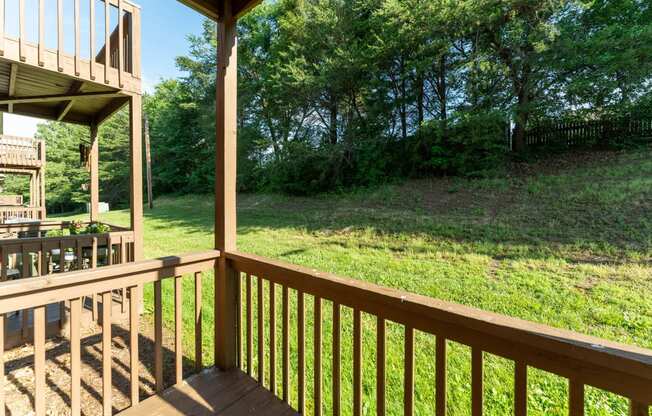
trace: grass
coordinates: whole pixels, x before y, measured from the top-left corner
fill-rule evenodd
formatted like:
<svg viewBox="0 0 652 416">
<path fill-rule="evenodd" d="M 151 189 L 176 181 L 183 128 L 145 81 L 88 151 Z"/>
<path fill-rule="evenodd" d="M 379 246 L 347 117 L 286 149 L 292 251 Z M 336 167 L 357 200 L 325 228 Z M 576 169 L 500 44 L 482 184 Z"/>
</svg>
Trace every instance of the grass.
<svg viewBox="0 0 652 416">
<path fill-rule="evenodd" d="M 415 181 L 345 194 L 300 198 L 271 195 L 240 195 L 238 202 L 238 245 L 240 250 L 533 321 L 652 349 L 652 207 L 652 150 L 641 150 L 621 153 L 575 154 L 556 162 L 526 166 L 521 170 L 540 172 L 536 175 L 519 173 L 508 178 L 476 180 L 445 178 Z M 154 210 L 145 211 L 145 250 L 147 258 L 206 249 L 212 247 L 212 196 L 159 197 Z M 494 415 L 510 414 L 513 401 L 513 363 L 488 355 L 485 370 L 485 414 Z M 567 414 L 567 381 L 531 368 L 529 410 L 532 415 Z M 470 350 L 451 343 L 448 364 L 449 415 L 469 415 L 470 391 Z M 434 414 L 434 337 L 417 333 L 415 378 L 417 414 Z M 387 331 L 388 414 L 402 414 L 402 328 L 390 322 Z M 375 414 L 375 317 L 364 316 L 364 414 Z M 343 408 L 348 415 L 351 401 L 351 312 L 343 310 Z M 588 388 L 587 415 L 626 414 L 626 400 Z M 330 384 L 331 304 L 324 303 L 324 409 L 331 409 Z M 204 277 L 205 361 L 212 362 L 212 329 L 211 276 Z M 186 352 L 192 356 L 192 284 L 185 284 L 184 311 Z M 310 335 L 307 340 L 307 364 L 308 398 L 312 393 L 312 347 Z M 165 282 L 166 322 L 172 322 L 172 284 Z M 106 213 L 105 222 L 128 223 L 127 211 Z M 307 300 L 307 329 L 312 328 L 312 300 Z M 146 289 L 147 310 L 151 312 L 152 290 Z"/>
</svg>

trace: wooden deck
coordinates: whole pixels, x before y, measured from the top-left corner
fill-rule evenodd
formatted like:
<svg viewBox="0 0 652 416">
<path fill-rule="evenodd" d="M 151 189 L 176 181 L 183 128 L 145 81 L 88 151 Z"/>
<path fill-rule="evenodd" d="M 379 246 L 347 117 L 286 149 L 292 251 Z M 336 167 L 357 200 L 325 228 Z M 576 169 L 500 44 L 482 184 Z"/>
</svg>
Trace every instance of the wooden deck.
<svg viewBox="0 0 652 416">
<path fill-rule="evenodd" d="M 151 397 L 119 414 L 125 416 L 140 416 L 145 415 L 152 416 L 191 415 L 195 416 L 208 415 L 233 416 L 240 415 L 259 415 L 263 416 L 290 415 L 299 415 L 294 410 L 260 385 L 257 381 L 238 370 L 223 372 L 213 369 L 208 369 L 201 373 L 191 377 L 178 386 L 169 389 L 161 395 Z"/>
</svg>

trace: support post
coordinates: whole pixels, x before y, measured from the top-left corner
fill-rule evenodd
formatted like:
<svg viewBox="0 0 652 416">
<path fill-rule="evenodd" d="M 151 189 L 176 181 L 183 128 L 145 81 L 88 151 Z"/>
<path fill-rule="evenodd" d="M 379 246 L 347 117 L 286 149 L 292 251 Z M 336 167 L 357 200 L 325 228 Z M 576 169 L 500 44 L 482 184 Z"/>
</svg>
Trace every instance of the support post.
<svg viewBox="0 0 652 416">
<path fill-rule="evenodd" d="M 130 97 L 130 120 L 131 174 L 130 200 L 131 202 L 131 228 L 134 233 L 134 261 L 142 260 L 143 256 L 143 206 L 142 183 L 142 97 L 139 95 L 134 95 Z"/>
<path fill-rule="evenodd" d="M 46 154 L 45 141 L 41 141 L 40 146 L 40 152 L 41 166 L 39 172 L 39 193 L 41 213 L 41 220 L 45 220 L 47 216 L 46 211 L 45 183 L 46 159 Z"/>
<path fill-rule="evenodd" d="M 99 221 L 99 154 L 98 131 L 98 127 L 95 123 L 90 126 L 90 140 L 91 146 L 89 158 L 90 158 L 90 221 L 95 222 Z"/>
<path fill-rule="evenodd" d="M 238 275 L 225 259 L 224 253 L 236 250 L 236 159 L 237 137 L 237 48 L 236 19 L 232 12 L 232 0 L 226 0 L 220 3 L 223 9 L 219 14 L 218 25 L 217 75 L 216 92 L 216 149 L 215 214 L 215 247 L 222 252 L 215 271 L 215 347 L 216 367 L 225 370 L 237 367 L 237 335 L 236 320 L 237 302 L 236 283 Z"/>
<path fill-rule="evenodd" d="M 154 208 L 153 201 L 152 179 L 151 162 L 151 153 L 150 142 L 149 127 L 149 123 L 147 115 L 145 115 L 144 120 L 144 134 L 146 157 L 146 172 L 147 186 L 148 202 L 148 206 L 150 210 Z"/>
</svg>

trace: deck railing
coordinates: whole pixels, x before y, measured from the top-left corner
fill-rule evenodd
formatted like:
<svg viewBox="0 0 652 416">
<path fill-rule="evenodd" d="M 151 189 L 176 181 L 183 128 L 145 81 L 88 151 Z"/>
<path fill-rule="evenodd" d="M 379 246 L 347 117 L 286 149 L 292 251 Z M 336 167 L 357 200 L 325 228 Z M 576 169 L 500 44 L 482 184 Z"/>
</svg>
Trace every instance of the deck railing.
<svg viewBox="0 0 652 416">
<path fill-rule="evenodd" d="M 43 141 L 34 138 L 5 135 L 0 135 L 0 165 L 5 166 L 25 167 L 29 168 L 34 167 L 39 167 L 45 162 L 45 145 Z"/>
<path fill-rule="evenodd" d="M 402 326 L 403 360 L 403 407 L 405 415 L 413 415 L 415 406 L 415 367 L 429 363 L 415 363 L 415 330 L 436 337 L 435 372 L 432 376 L 432 386 L 436 391 L 435 409 L 438 416 L 446 415 L 447 404 L 447 345 L 452 342 L 471 347 L 471 407 L 468 414 L 478 416 L 483 414 L 485 359 L 494 355 L 514 362 L 514 415 L 521 416 L 528 414 L 528 368 L 540 369 L 567 379 L 569 384 L 568 408 L 570 416 L 583 415 L 585 407 L 585 386 L 591 386 L 620 395 L 630 400 L 631 415 L 648 416 L 648 406 L 652 400 L 652 351 L 611 342 L 479 310 L 354 280 L 340 278 L 329 274 L 245 254 L 227 253 L 227 258 L 242 277 L 241 288 L 239 346 L 241 368 L 304 415 L 307 408 L 306 390 L 308 383 L 312 383 L 312 399 L 310 405 L 315 415 L 322 415 L 324 373 L 322 368 L 324 317 L 322 308 L 327 302 L 332 308 L 332 361 L 331 366 L 332 414 L 341 414 L 342 364 L 341 359 L 343 314 L 345 310 L 353 315 L 352 327 L 344 333 L 352 334 L 353 402 L 353 415 L 361 415 L 363 402 L 362 339 L 365 330 L 362 315 L 373 318 L 377 335 L 375 352 L 376 406 L 378 416 L 386 413 L 387 342 L 386 327 L 391 322 Z M 290 365 L 290 334 L 295 326 L 289 320 L 291 295 L 296 306 L 297 362 Z M 306 330 L 311 332 L 313 359 L 312 380 L 306 380 Z M 313 312 L 312 327 L 306 328 L 305 308 L 311 304 Z M 290 403 L 292 389 L 297 392 L 297 402 Z M 280 293 L 280 319 L 276 309 Z M 400 372 L 392 362 L 394 373 Z M 297 368 L 296 373 L 290 374 L 292 368 Z M 258 322 L 254 331 L 254 318 Z"/>
<path fill-rule="evenodd" d="M 4 344 L 4 322 L 6 314 L 26 309 L 34 309 L 33 339 L 34 343 L 34 372 L 35 376 L 34 411 L 37 416 L 46 415 L 46 350 L 45 346 L 46 328 L 46 305 L 54 303 L 67 302 L 70 310 L 70 393 L 71 412 L 72 416 L 81 414 L 81 348 L 80 325 L 82 298 L 100 292 L 103 305 L 111 305 L 113 291 L 128 287 L 129 312 L 130 394 L 132 405 L 138 403 L 140 394 L 138 337 L 139 333 L 139 288 L 144 284 L 153 282 L 155 286 L 155 308 L 156 338 L 154 347 L 156 384 L 158 392 L 163 390 L 162 306 L 161 281 L 174 278 L 175 296 L 175 382 L 182 382 L 181 314 L 182 308 L 182 275 L 191 275 L 200 283 L 202 272 L 214 269 L 219 254 L 216 250 L 208 252 L 143 261 L 124 265 L 114 265 L 90 271 L 79 271 L 43 277 L 0 283 L 0 349 Z M 111 307 L 101 307 L 102 335 L 102 389 L 103 415 L 112 415 L 112 363 Z M 4 389 L 4 364 L 1 358 L 4 351 L 0 351 L 0 413 L 5 410 Z M 201 286 L 199 283 L 196 298 L 197 316 L 201 317 Z M 199 317 L 195 324 L 201 329 L 201 321 Z M 201 340 L 196 349 L 201 353 Z"/>
<path fill-rule="evenodd" d="M 37 4 L 30 2 L 29 6 L 37 7 L 35 10 L 26 10 L 25 0 L 18 0 L 17 17 L 5 12 L 5 0 L 0 0 L 0 56 L 13 60 L 75 76 L 84 80 L 93 81 L 97 80 L 111 86 L 137 92 L 140 88 L 140 8 L 127 0 L 102 0 L 104 7 L 96 8 L 96 0 L 75 0 L 71 2 L 65 2 L 66 6 L 71 5 L 73 10 L 69 10 L 64 7 L 64 0 L 49 1 L 39 0 Z M 46 16 L 56 15 L 56 32 L 46 32 Z M 88 45 L 88 52 L 82 53 L 82 18 L 86 21 L 83 26 L 90 37 L 84 44 Z M 18 22 L 18 30 L 17 37 L 6 32 L 9 20 Z M 56 37 L 56 49 L 52 50 L 46 47 L 46 37 Z M 68 32 L 65 22 L 67 16 L 72 16 L 74 21 L 72 33 Z M 26 13 L 36 14 L 36 27 L 32 28 L 27 25 L 34 20 L 26 18 Z M 66 44 L 72 44 L 74 52 L 70 54 L 66 52 Z M 102 20 L 103 33 L 98 33 L 98 18 Z M 80 4 L 84 1 L 86 13 L 82 16 Z M 28 39 L 28 33 L 36 33 L 35 39 Z M 103 39 L 103 46 L 97 47 L 97 39 Z M 96 54 L 102 50 L 103 56 L 98 59 Z M 117 13 L 118 18 L 111 17 Z"/>
<path fill-rule="evenodd" d="M 13 206 L 0 206 L 0 224 L 4 225 L 7 221 L 12 220 L 43 220 L 45 217 L 45 208 L 39 207 Z"/>
<path fill-rule="evenodd" d="M 322 415 L 325 381 L 331 383 L 332 414 L 360 415 L 368 392 L 363 392 L 363 378 L 370 377 L 376 381 L 375 404 L 377 415 L 387 414 L 387 377 L 399 374 L 402 379 L 402 408 L 405 415 L 416 415 L 415 370 L 425 363 L 414 362 L 417 350 L 416 331 L 436 338 L 432 384 L 436 391 L 435 415 L 446 415 L 448 378 L 459 380 L 458 374 L 452 374 L 447 347 L 451 342 L 470 346 L 471 386 L 469 415 L 483 415 L 483 402 L 488 386 L 484 385 L 486 360 L 491 356 L 498 356 L 513 362 L 513 413 L 518 416 L 527 415 L 528 399 L 535 399 L 535 393 L 528 390 L 528 368 L 537 368 L 565 378 L 569 383 L 568 408 L 570 416 L 583 415 L 585 410 L 585 386 L 591 386 L 629 398 L 631 415 L 647 416 L 652 394 L 652 351 L 628 346 L 403 292 L 242 253 L 226 253 L 226 262 L 237 271 L 238 317 L 236 322 L 239 366 L 263 385 L 303 414 L 309 407 L 315 415 Z M 93 293 L 102 293 L 103 305 L 110 305 L 113 291 L 125 287 L 129 290 L 130 397 L 132 406 L 139 402 L 138 287 L 146 283 L 154 283 L 154 372 L 157 393 L 161 393 L 166 385 L 181 383 L 183 376 L 182 319 L 184 274 L 194 281 L 195 369 L 202 369 L 201 273 L 215 269 L 220 259 L 220 252 L 210 251 L 78 272 L 0 283 L 0 343 L 1 347 L 4 314 L 27 308 L 34 308 L 34 324 L 35 414 L 44 415 L 46 411 L 45 335 L 46 331 L 45 306 L 53 302 L 68 302 L 71 313 L 70 337 L 71 367 L 70 400 L 73 416 L 81 413 L 80 311 L 83 297 Z M 164 380 L 163 341 L 163 300 L 162 283 L 166 278 L 174 281 L 174 380 Z M 102 402 L 105 416 L 112 413 L 112 386 L 111 325 L 111 308 L 102 308 Z M 388 341 L 389 326 L 401 326 L 402 360 L 389 362 L 387 354 Z M 374 374 L 362 373 L 370 362 L 363 363 L 363 349 L 369 345 L 363 341 L 371 329 L 376 333 Z M 342 409 L 343 368 L 352 368 L 352 409 Z M 324 372 L 324 335 L 332 340 L 331 371 Z M 351 343 L 353 352 L 350 366 L 342 361 L 342 346 Z M 332 311 L 332 326 L 322 312 L 328 305 Z M 352 316 L 352 328 L 345 328 L 344 313 Z M 312 353 L 312 371 L 306 371 L 308 350 Z M 290 334 L 296 334 L 296 348 L 292 354 Z M 305 312 L 312 305 L 312 319 L 307 318 Z M 306 394 L 309 384 L 313 387 L 310 397 Z M 6 406 L 0 394 L 0 410 Z M 214 342 L 222 342 L 219 332 Z M 0 362 L 0 375 L 5 369 Z M 332 334 L 324 334 L 329 327 Z"/>
</svg>

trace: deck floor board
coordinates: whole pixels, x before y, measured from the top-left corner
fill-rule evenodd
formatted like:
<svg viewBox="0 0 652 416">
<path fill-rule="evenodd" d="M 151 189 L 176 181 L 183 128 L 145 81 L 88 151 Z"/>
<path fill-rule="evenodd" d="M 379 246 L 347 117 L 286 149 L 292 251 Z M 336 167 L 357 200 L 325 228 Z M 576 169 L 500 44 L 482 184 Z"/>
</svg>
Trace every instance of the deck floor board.
<svg viewBox="0 0 652 416">
<path fill-rule="evenodd" d="M 247 375 L 237 370 L 223 372 L 213 369 L 209 369 L 186 380 L 181 385 L 175 386 L 167 390 L 162 394 L 148 398 L 139 404 L 120 413 L 121 416 L 139 416 L 143 415 L 160 416 L 186 415 L 201 416 L 217 415 L 222 416 L 261 415 L 275 416 L 282 415 L 298 415 L 290 407 L 261 386 L 253 379 Z"/>
</svg>

